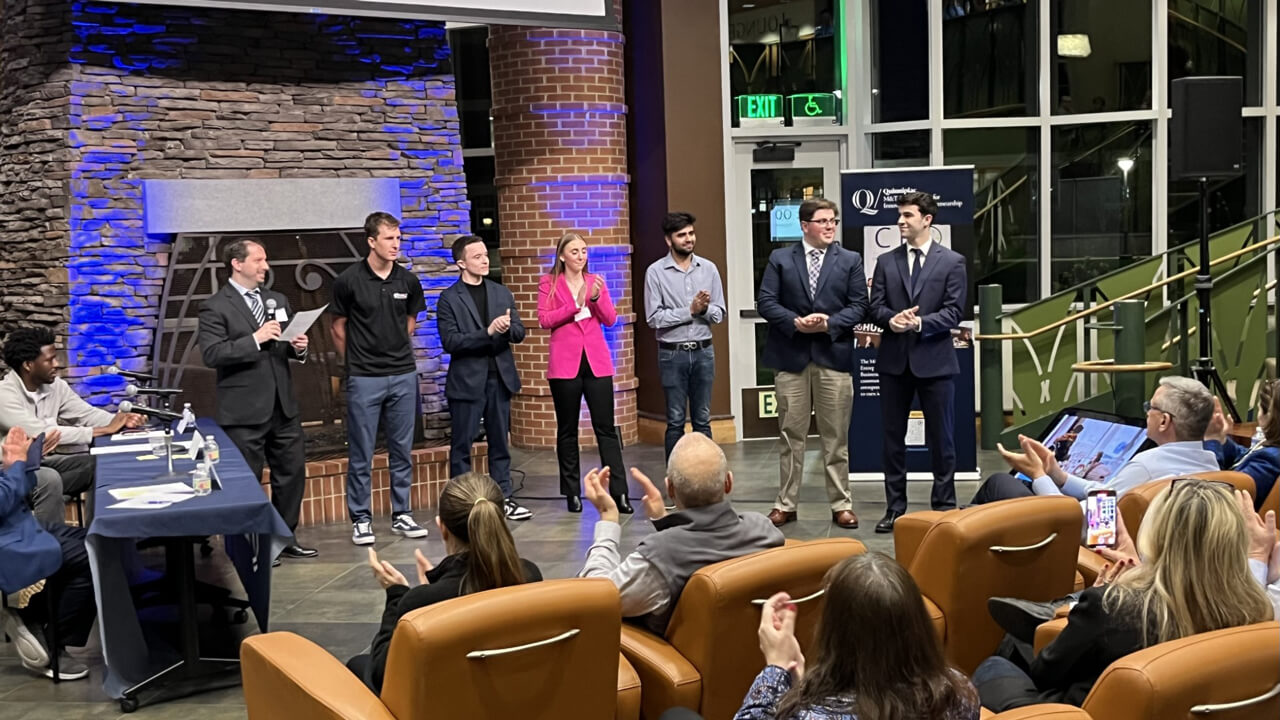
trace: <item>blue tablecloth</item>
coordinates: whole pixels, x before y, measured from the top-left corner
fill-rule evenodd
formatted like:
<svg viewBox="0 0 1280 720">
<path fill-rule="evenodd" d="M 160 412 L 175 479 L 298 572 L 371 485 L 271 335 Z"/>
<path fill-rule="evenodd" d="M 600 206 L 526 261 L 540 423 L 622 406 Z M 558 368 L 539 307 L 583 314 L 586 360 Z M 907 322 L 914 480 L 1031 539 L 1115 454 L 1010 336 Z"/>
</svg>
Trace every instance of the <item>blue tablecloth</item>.
<svg viewBox="0 0 1280 720">
<path fill-rule="evenodd" d="M 136 452 L 97 456 L 94 515 L 88 531 L 87 548 L 93 574 L 104 656 L 107 668 L 104 689 L 111 698 L 121 698 L 124 691 L 172 664 L 180 657 L 178 648 L 149 646 L 140 626 L 130 590 L 126 561 L 133 556 L 136 541 L 153 538 L 223 535 L 225 548 L 246 591 L 260 629 L 266 632 L 269 615 L 271 561 L 291 538 L 291 533 L 271 504 L 237 448 L 219 426 L 211 420 L 198 420 L 199 431 L 217 438 L 221 456 L 217 471 L 222 487 L 205 496 L 194 497 L 161 509 L 110 509 L 117 501 L 108 493 L 112 489 L 166 482 L 156 478 L 168 472 L 165 459 L 139 460 Z M 174 472 L 185 475 L 195 467 L 194 460 L 174 458 Z M 100 437 L 98 445 L 114 442 Z"/>
</svg>

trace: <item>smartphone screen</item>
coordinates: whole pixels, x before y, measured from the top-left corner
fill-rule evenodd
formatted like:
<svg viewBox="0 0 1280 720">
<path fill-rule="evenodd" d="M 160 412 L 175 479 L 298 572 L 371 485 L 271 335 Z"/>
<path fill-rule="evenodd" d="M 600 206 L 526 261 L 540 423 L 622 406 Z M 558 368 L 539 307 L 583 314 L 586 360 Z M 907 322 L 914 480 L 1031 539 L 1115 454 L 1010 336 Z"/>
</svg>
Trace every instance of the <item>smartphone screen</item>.
<svg viewBox="0 0 1280 720">
<path fill-rule="evenodd" d="M 1114 490 L 1093 490 L 1088 493 L 1086 501 L 1086 518 L 1087 528 L 1085 545 L 1091 547 L 1114 547 L 1116 543 L 1117 527 L 1117 498 Z"/>
</svg>

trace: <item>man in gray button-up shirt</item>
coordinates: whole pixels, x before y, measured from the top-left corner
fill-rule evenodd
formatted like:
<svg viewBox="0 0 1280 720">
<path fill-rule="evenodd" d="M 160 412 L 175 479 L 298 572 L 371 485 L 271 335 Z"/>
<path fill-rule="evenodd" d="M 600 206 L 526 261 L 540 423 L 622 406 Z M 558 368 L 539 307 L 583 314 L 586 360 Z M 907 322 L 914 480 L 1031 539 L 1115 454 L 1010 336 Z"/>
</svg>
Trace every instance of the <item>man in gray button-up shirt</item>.
<svg viewBox="0 0 1280 720">
<path fill-rule="evenodd" d="M 721 278 L 714 263 L 694 254 L 696 239 L 693 214 L 672 211 L 663 218 L 663 231 L 670 253 L 649 266 L 645 278 L 645 314 L 648 325 L 655 329 L 659 347 L 659 367 L 667 405 L 667 429 L 665 435 L 665 452 L 668 460 L 675 444 L 683 434 L 687 415 L 691 419 L 693 430 L 711 438 L 710 402 L 715 360 L 711 337 L 711 325 L 722 322 L 726 313 Z"/>
</svg>

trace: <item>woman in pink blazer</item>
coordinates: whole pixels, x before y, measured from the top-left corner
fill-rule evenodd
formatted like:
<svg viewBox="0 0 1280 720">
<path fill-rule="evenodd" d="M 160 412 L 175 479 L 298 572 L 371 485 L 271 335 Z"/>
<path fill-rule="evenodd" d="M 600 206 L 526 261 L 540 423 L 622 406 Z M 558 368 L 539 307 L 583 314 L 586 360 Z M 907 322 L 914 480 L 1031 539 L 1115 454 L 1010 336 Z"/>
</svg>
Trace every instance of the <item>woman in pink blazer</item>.
<svg viewBox="0 0 1280 720">
<path fill-rule="evenodd" d="M 587 273 L 587 244 L 579 234 L 569 232 L 559 241 L 551 273 L 540 278 L 538 316 L 540 328 L 551 330 L 549 345 L 548 379 L 557 421 L 557 454 L 560 471 L 560 488 L 570 512 L 582 511 L 578 432 L 581 400 L 585 396 L 602 463 L 610 469 L 609 490 L 622 513 L 631 513 L 619 436 L 614 416 L 613 361 L 601 326 L 614 326 L 617 315 L 602 276 Z"/>
</svg>

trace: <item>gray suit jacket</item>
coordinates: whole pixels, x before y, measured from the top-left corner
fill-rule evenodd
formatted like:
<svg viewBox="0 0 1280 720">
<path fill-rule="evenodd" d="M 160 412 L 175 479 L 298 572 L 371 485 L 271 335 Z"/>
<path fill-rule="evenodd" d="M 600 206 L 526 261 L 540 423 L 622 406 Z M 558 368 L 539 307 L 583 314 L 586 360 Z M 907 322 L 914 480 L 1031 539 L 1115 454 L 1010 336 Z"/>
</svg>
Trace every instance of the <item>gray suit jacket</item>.
<svg viewBox="0 0 1280 720">
<path fill-rule="evenodd" d="M 271 341 L 258 348 L 252 336 L 258 325 L 241 294 L 229 283 L 203 303 L 199 315 L 199 343 L 204 364 L 217 371 L 217 406 L 216 421 L 222 425 L 254 425 L 268 422 L 271 418 L 277 398 L 286 417 L 296 417 L 298 410 L 292 387 L 289 360 L 298 358 L 289 342 Z M 290 320 L 293 316 L 287 300 L 281 293 L 261 288 L 264 307 L 269 299 L 275 299 L 277 309 L 284 309 Z"/>
</svg>

